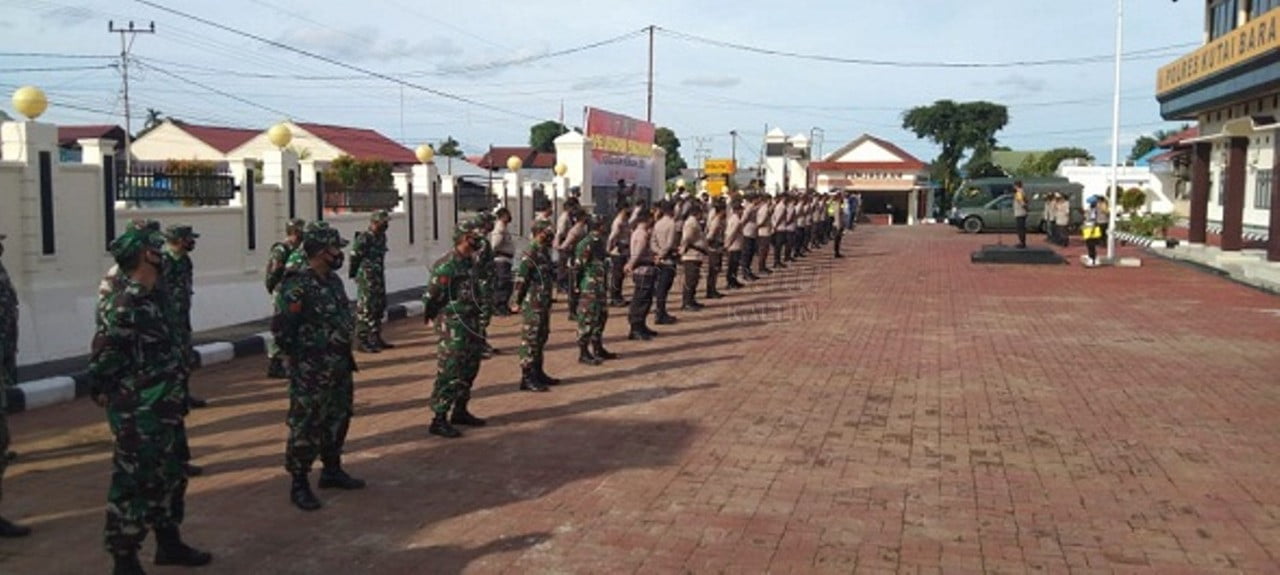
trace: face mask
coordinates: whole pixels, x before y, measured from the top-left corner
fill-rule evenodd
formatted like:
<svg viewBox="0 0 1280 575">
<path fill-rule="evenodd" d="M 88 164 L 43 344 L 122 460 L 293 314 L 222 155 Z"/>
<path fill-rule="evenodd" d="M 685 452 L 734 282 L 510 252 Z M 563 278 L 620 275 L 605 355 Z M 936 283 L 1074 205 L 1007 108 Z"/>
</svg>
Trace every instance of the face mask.
<svg viewBox="0 0 1280 575">
<path fill-rule="evenodd" d="M 330 270 L 335 271 L 341 269 L 343 266 L 345 258 L 345 254 L 339 250 L 334 256 L 331 252 Z"/>
</svg>

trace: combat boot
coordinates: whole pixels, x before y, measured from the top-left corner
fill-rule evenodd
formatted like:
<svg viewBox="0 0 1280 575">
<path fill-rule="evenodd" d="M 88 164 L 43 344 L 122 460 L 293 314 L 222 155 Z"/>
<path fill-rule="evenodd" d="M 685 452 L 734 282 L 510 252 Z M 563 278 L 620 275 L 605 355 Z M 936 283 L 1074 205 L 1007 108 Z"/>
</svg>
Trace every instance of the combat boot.
<svg viewBox="0 0 1280 575">
<path fill-rule="evenodd" d="M 270 359 L 269 365 L 267 371 L 268 378 L 277 379 L 287 379 L 289 376 L 285 365 L 282 359 L 278 357 Z"/>
<path fill-rule="evenodd" d="M 306 473 L 297 473 L 292 475 L 292 483 L 290 495 L 291 502 L 300 509 L 306 511 L 313 511 L 321 508 L 322 504 L 316 497 L 312 490 L 307 477 Z"/>
<path fill-rule="evenodd" d="M 351 476 L 342 468 L 340 463 L 326 464 L 321 472 L 317 486 L 322 489 L 334 488 L 346 490 L 350 490 L 363 489 L 366 485 L 365 481 Z"/>
<path fill-rule="evenodd" d="M 609 360 L 618 359 L 618 355 L 605 349 L 602 343 L 602 338 L 598 337 L 592 340 L 593 355 L 602 360 Z"/>
<path fill-rule="evenodd" d="M 598 366 L 602 364 L 602 360 L 591 354 L 588 341 L 580 341 L 579 344 L 580 354 L 578 359 L 579 363 L 592 366 Z"/>
<path fill-rule="evenodd" d="M 455 404 L 451 418 L 451 423 L 457 425 L 466 425 L 476 427 L 481 427 L 486 425 L 486 421 L 473 415 L 468 409 L 469 400 L 458 400 Z"/>
<path fill-rule="evenodd" d="M 562 384 L 562 379 L 549 376 L 544 370 L 543 365 L 544 359 L 540 357 L 535 363 L 534 367 L 535 371 L 535 376 L 546 385 L 551 386 Z"/>
<path fill-rule="evenodd" d="M 633 341 L 638 340 L 647 341 L 652 339 L 653 335 L 647 330 L 643 326 L 633 325 L 628 335 L 628 339 Z"/>
<path fill-rule="evenodd" d="M 31 532 L 31 528 L 26 526 L 15 524 L 0 516 L 0 538 L 18 538 L 28 536 Z"/>
<path fill-rule="evenodd" d="M 550 390 L 535 374 L 533 366 L 522 367 L 522 376 L 519 389 L 523 391 L 545 392 Z"/>
<path fill-rule="evenodd" d="M 430 425 L 428 430 L 430 434 L 437 435 L 446 438 L 458 438 L 462 436 L 462 433 L 451 425 L 447 419 L 446 413 L 436 413 L 434 418 Z"/>
<path fill-rule="evenodd" d="M 182 541 L 179 532 L 179 528 L 175 526 L 161 528 L 155 530 L 157 546 L 154 562 L 157 565 L 176 565 L 192 567 L 207 565 L 212 561 L 212 554 L 191 547 Z"/>
<path fill-rule="evenodd" d="M 183 470 L 184 474 L 188 477 L 194 477 L 202 475 L 204 471 L 203 467 L 196 465 L 188 463 L 183 463 Z"/>
<path fill-rule="evenodd" d="M 146 575 L 135 551 L 130 553 L 113 555 L 114 560 L 113 575 Z"/>
<path fill-rule="evenodd" d="M 395 345 L 385 341 L 380 333 L 374 337 L 374 342 L 379 347 L 383 349 L 392 349 L 396 347 Z"/>
<path fill-rule="evenodd" d="M 358 350 L 363 353 L 375 354 L 380 353 L 381 350 L 376 343 L 367 338 L 362 338 L 358 344 Z"/>
</svg>

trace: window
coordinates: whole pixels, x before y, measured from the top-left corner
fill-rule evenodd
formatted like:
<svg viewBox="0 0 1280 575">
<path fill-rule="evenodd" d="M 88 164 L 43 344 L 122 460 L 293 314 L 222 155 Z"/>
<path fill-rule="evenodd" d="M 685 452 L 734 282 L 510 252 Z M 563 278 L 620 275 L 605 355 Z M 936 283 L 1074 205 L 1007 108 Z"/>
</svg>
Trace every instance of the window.
<svg viewBox="0 0 1280 575">
<path fill-rule="evenodd" d="M 1277 7 L 1280 7 L 1280 0 L 1253 0 L 1251 11 L 1251 18 L 1255 18 Z"/>
<path fill-rule="evenodd" d="M 1210 39 L 1216 39 L 1230 32 L 1235 29 L 1237 22 L 1239 0 L 1212 0 L 1209 11 L 1210 15 Z"/>
<path fill-rule="evenodd" d="M 1268 210 L 1271 208 L 1272 186 L 1272 170 L 1259 170 L 1256 174 L 1256 181 L 1254 203 L 1254 208 L 1260 210 Z"/>
</svg>

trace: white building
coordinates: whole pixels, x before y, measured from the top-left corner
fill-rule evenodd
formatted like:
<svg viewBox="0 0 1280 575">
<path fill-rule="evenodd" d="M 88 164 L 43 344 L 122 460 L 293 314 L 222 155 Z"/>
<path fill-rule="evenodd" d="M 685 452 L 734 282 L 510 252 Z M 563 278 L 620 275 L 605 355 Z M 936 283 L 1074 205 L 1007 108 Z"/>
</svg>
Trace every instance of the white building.
<svg viewBox="0 0 1280 575">
<path fill-rule="evenodd" d="M 1116 176 L 1119 182 L 1119 191 L 1137 188 L 1146 193 L 1147 205 L 1140 211 L 1150 213 L 1173 213 L 1175 208 L 1174 203 L 1165 191 L 1165 185 L 1161 178 L 1148 167 L 1137 167 L 1125 166 L 1119 168 Z M 1085 166 L 1061 165 L 1057 171 L 1058 175 L 1083 186 L 1082 202 L 1092 195 L 1106 197 L 1113 175 L 1111 166 Z"/>
</svg>

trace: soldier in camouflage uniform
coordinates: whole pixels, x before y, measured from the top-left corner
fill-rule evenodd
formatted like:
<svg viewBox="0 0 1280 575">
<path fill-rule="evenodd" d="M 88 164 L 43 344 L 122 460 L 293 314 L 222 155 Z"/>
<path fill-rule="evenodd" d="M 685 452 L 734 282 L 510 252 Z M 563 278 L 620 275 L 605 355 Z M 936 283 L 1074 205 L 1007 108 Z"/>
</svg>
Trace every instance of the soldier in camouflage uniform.
<svg viewBox="0 0 1280 575">
<path fill-rule="evenodd" d="M 424 297 L 424 322 L 429 326 L 434 325 L 440 337 L 437 349 L 437 373 L 430 401 L 434 416 L 428 433 L 448 438 L 459 438 L 462 434 L 451 424 L 483 426 L 486 422 L 470 413 L 468 409 L 472 386 L 480 368 L 483 335 L 481 331 L 481 302 L 476 271 L 475 255 L 480 245 L 478 233 L 470 222 L 462 222 L 453 232 L 454 249 L 433 264 Z"/>
<path fill-rule="evenodd" d="M 112 475 L 104 530 L 106 550 L 115 558 L 115 574 L 143 574 L 136 554 L 150 527 L 156 530 L 157 547 L 155 564 L 197 566 L 208 564 L 213 556 L 183 544 L 179 531 L 184 515 L 187 479 L 177 453 L 186 405 L 186 394 L 182 384 L 187 368 L 158 285 L 161 280 L 163 236 L 151 225 L 130 226 L 108 246 L 120 270 L 104 279 L 97 307 L 97 324 L 90 361 L 91 395 L 95 402 L 106 408 L 109 426 L 115 438 Z"/>
<path fill-rule="evenodd" d="M 494 305 L 494 294 L 496 290 L 497 275 L 496 270 L 496 254 L 488 237 L 494 226 L 497 217 L 492 213 L 488 212 L 482 212 L 472 221 L 471 225 L 480 238 L 480 244 L 475 255 L 481 307 L 481 332 L 484 339 L 482 357 L 487 358 L 498 352 L 490 343 L 488 337 L 488 328 L 495 312 Z"/>
<path fill-rule="evenodd" d="M 287 264 L 291 254 L 298 250 L 302 242 L 302 236 L 306 223 L 301 219 L 292 219 L 286 225 L 286 240 L 272 244 L 265 275 L 265 286 L 272 299 L 274 305 L 277 288 L 284 278 Z M 268 343 L 267 350 L 269 361 L 267 374 L 269 378 L 286 379 L 288 374 L 280 354 L 279 347 L 273 339 Z"/>
<path fill-rule="evenodd" d="M 16 291 L 2 262 L 0 262 L 0 480 L 2 480 L 9 458 L 7 454 L 10 441 L 6 418 L 7 408 L 7 389 L 17 385 L 16 358 L 18 334 L 18 302 Z M 29 527 L 17 525 L 0 516 L 0 537 L 9 538 L 26 536 L 31 532 Z M 0 234 L 0 257 L 4 254 L 5 234 Z"/>
<path fill-rule="evenodd" d="M 382 323 L 386 308 L 385 258 L 387 251 L 386 231 L 389 224 L 389 215 L 384 209 L 372 213 L 368 231 L 355 233 L 349 276 L 357 281 L 356 336 L 360 352 L 375 353 L 394 347 L 382 338 Z"/>
<path fill-rule="evenodd" d="M 162 280 L 159 284 L 164 291 L 164 298 L 172 327 L 172 334 L 180 351 L 179 356 L 185 363 L 182 385 L 189 407 L 198 408 L 208 404 L 205 400 L 194 397 L 190 392 L 189 377 L 194 355 L 192 347 L 190 314 L 193 289 L 193 266 L 189 253 L 195 246 L 195 241 L 199 236 L 190 226 L 180 225 L 166 229 L 165 238 L 167 242 L 162 263 Z M 191 458 L 185 424 L 179 431 L 178 457 L 183 461 L 184 469 L 188 476 L 199 476 L 204 471 L 201 467 L 190 463 Z"/>
<path fill-rule="evenodd" d="M 287 420 L 289 435 L 286 446 L 285 467 L 292 477 L 290 500 L 300 509 L 310 511 L 322 507 L 309 485 L 308 475 L 317 455 L 324 465 L 317 485 L 321 488 L 361 489 L 366 482 L 350 476 L 342 468 L 341 457 L 353 410 L 353 376 L 356 366 L 352 353 L 353 318 L 343 282 L 336 272 L 343 266 L 343 249 L 348 242 L 324 222 L 313 222 L 305 229 L 301 253 L 308 259 L 306 267 L 288 272 L 277 292 L 276 313 L 272 322 L 272 331 L 287 359 L 290 405 Z"/>
<path fill-rule="evenodd" d="M 549 223 L 535 222 L 532 232 L 533 237 L 521 257 L 515 276 L 515 296 L 511 311 L 522 315 L 522 339 L 519 356 L 522 373 L 520 389 L 530 391 L 548 391 L 548 385 L 556 385 L 560 380 L 547 376 L 543 370 L 544 349 L 549 333 L 551 297 L 555 284 L 555 267 L 551 259 L 551 243 L 554 239 L 553 230 Z"/>
<path fill-rule="evenodd" d="M 575 267 L 579 272 L 578 283 L 580 297 L 578 318 L 578 342 L 580 353 L 579 362 L 589 365 L 598 365 L 607 359 L 616 359 L 617 355 L 603 348 L 602 337 L 608 317 L 607 284 L 610 261 L 605 244 L 604 227 L 605 219 L 599 215 L 591 215 L 589 219 L 589 232 L 575 246 Z"/>
</svg>

